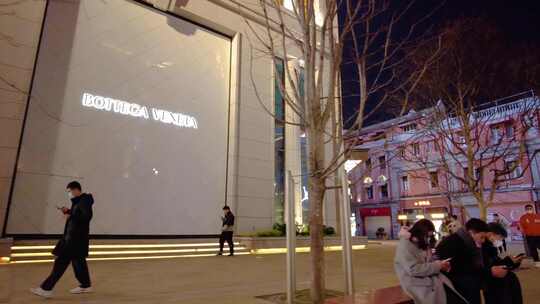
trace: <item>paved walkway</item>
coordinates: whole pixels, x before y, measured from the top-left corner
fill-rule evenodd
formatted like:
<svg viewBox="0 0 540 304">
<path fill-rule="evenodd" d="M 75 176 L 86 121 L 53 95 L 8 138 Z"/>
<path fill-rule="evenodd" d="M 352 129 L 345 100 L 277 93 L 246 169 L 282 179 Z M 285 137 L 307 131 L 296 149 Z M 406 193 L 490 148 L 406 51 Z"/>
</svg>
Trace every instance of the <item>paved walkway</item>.
<svg viewBox="0 0 540 304">
<path fill-rule="evenodd" d="M 285 287 L 285 254 L 275 255 L 196 258 L 185 258 L 169 260 L 113 261 L 91 262 L 90 267 L 96 293 L 89 295 L 79 296 L 69 295 L 68 290 L 76 285 L 71 269 L 67 272 L 55 289 L 55 298 L 47 301 L 46 304 L 59 303 L 165 303 L 200 304 L 204 303 L 243 304 L 263 304 L 268 302 L 254 298 L 254 296 L 282 292 Z M 376 288 L 395 285 L 398 283 L 393 271 L 392 262 L 395 246 L 391 243 L 385 243 L 381 245 L 371 244 L 369 249 L 354 252 L 355 277 L 356 290 L 361 292 Z M 0 303 L 44 303 L 42 299 L 35 297 L 27 292 L 28 288 L 39 284 L 50 270 L 52 264 L 32 264 L 28 265 L 16 265 L 0 266 Z M 341 252 L 328 252 L 327 257 L 327 284 L 329 289 L 342 290 Z M 540 303 L 540 290 L 537 283 L 540 276 L 540 270 L 535 269 L 520 272 L 526 298 L 525 303 Z M 299 288 L 309 288 L 309 255 L 300 253 L 297 259 Z"/>
</svg>

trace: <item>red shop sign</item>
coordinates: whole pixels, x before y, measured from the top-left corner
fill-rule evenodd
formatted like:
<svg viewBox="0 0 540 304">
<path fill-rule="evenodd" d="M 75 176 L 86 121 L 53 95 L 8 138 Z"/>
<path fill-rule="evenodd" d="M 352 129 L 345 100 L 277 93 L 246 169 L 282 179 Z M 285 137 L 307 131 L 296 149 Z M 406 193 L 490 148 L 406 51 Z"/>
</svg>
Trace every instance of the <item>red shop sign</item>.
<svg viewBox="0 0 540 304">
<path fill-rule="evenodd" d="M 360 213 L 361 217 L 374 216 L 391 216 L 391 211 L 389 207 L 381 207 L 379 208 L 362 208 L 360 209 Z"/>
</svg>

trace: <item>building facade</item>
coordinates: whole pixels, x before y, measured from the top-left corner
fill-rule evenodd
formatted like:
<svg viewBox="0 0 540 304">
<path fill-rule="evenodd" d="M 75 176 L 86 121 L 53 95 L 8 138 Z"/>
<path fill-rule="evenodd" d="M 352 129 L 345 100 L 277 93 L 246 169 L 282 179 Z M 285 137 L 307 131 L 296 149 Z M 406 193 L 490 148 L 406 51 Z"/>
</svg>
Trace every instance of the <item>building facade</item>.
<svg viewBox="0 0 540 304">
<path fill-rule="evenodd" d="M 71 180 L 80 180 L 85 190 L 94 194 L 96 200 L 92 234 L 109 236 L 194 236 L 213 235 L 219 232 L 221 207 L 228 204 L 237 216 L 237 233 L 248 233 L 268 229 L 283 218 L 283 205 L 287 197 L 285 190 L 285 172 L 290 170 L 295 178 L 295 206 L 298 223 L 302 223 L 309 204 L 306 180 L 306 142 L 300 127 L 281 124 L 279 118 L 294 119 L 280 93 L 278 82 L 282 81 L 286 88 L 284 66 L 297 66 L 301 75 L 300 55 L 280 59 L 276 66 L 268 56 L 253 56 L 253 50 L 262 49 L 252 31 L 263 31 L 265 24 L 261 8 L 248 1 L 222 0 L 189 0 L 47 1 L 15 1 L 6 7 L 13 13 L 2 16 L 0 26 L 6 39 L 0 39 L 0 215 L 2 236 L 55 235 L 63 231 L 55 206 L 68 203 L 63 187 Z M 327 195 L 325 222 L 334 227 L 336 220 L 333 195 Z M 284 1 L 282 9 L 292 25 L 291 1 Z M 269 108 L 276 117 L 267 113 Z"/>
<path fill-rule="evenodd" d="M 395 238 L 400 226 L 424 218 L 432 220 L 438 229 L 447 215 L 456 215 L 463 221 L 470 217 L 480 217 L 477 201 L 459 176 L 466 177 L 466 162 L 455 149 L 436 142 L 426 132 L 427 121 L 443 106 L 439 103 L 436 107 L 423 110 L 418 112 L 412 111 L 401 117 L 372 125 L 363 129 L 355 140 L 359 143 L 356 148 L 368 151 L 369 158 L 355 167 L 349 174 L 352 186 L 352 207 L 357 219 L 357 234 L 376 238 L 375 231 L 382 227 L 391 236 Z M 498 184 L 488 211 L 488 221 L 497 213 L 508 226 L 510 237 L 514 240 L 521 240 L 521 235 L 517 229 L 517 224 L 526 204 L 534 204 L 538 203 L 539 175 L 538 151 L 540 147 L 538 137 L 538 98 L 532 94 L 524 94 L 500 104 L 495 103 L 484 105 L 483 109 L 473 113 L 474 117 L 490 117 L 482 125 L 486 134 L 480 136 L 480 148 L 489 151 L 490 145 L 496 142 L 507 142 L 506 147 L 510 152 L 495 163 L 483 169 L 485 173 L 474 171 L 474 175 L 488 184 L 484 190 L 486 199 L 490 192 L 489 183 L 492 179 L 492 169 L 508 166 L 515 167 L 507 181 Z M 533 124 L 526 133 L 525 144 L 526 150 L 521 160 L 516 159 L 519 147 L 511 141 L 522 141 L 517 135 L 525 110 L 532 113 Z M 447 117 L 442 123 L 448 125 L 453 135 L 461 131 L 456 125 L 456 118 Z M 443 157 L 448 160 L 449 173 L 441 168 L 442 162 L 436 160 Z M 489 156 L 486 152 L 483 161 L 488 161 Z"/>
</svg>

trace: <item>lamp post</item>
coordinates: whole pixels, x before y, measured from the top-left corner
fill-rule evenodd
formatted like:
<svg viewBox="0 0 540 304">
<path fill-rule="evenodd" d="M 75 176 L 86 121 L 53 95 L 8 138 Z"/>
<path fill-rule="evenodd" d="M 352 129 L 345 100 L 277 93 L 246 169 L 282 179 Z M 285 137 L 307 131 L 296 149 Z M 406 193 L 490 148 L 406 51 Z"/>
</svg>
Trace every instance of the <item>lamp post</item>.
<svg viewBox="0 0 540 304">
<path fill-rule="evenodd" d="M 351 213 L 350 199 L 348 191 L 349 187 L 348 177 L 347 173 L 353 169 L 358 164 L 367 159 L 367 150 L 358 150 L 353 150 L 347 155 L 342 156 L 348 161 L 344 161 L 342 166 L 339 169 L 338 173 L 341 179 L 342 200 L 341 217 L 341 240 L 344 272 L 345 278 L 345 295 L 354 295 L 354 277 L 352 257 L 352 239 L 350 223 Z"/>
<path fill-rule="evenodd" d="M 286 231 L 287 253 L 286 268 L 287 266 L 287 304 L 293 304 L 294 302 L 296 287 L 295 262 L 296 238 L 296 232 L 294 194 L 294 180 L 291 171 L 287 171 L 286 176 L 286 192 L 288 196 L 285 202 L 286 208 L 285 207 L 286 217 Z"/>
</svg>

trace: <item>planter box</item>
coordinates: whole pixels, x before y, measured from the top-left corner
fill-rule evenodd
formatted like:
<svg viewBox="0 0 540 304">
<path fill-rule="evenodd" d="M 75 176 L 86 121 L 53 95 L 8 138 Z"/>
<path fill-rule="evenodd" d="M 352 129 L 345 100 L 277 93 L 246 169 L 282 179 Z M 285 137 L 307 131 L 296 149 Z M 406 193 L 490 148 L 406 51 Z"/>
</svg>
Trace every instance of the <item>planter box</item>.
<svg viewBox="0 0 540 304">
<path fill-rule="evenodd" d="M 252 252 L 256 253 L 271 249 L 275 251 L 275 253 L 284 252 L 286 247 L 286 237 L 236 237 L 235 240 Z M 324 245 L 327 250 L 341 250 L 341 238 L 338 236 L 327 237 L 324 237 Z M 352 244 L 354 249 L 361 249 L 366 247 L 368 243 L 367 237 L 360 236 L 352 237 Z M 305 251 L 310 245 L 310 241 L 309 237 L 296 237 L 296 243 L 297 251 Z"/>
</svg>

